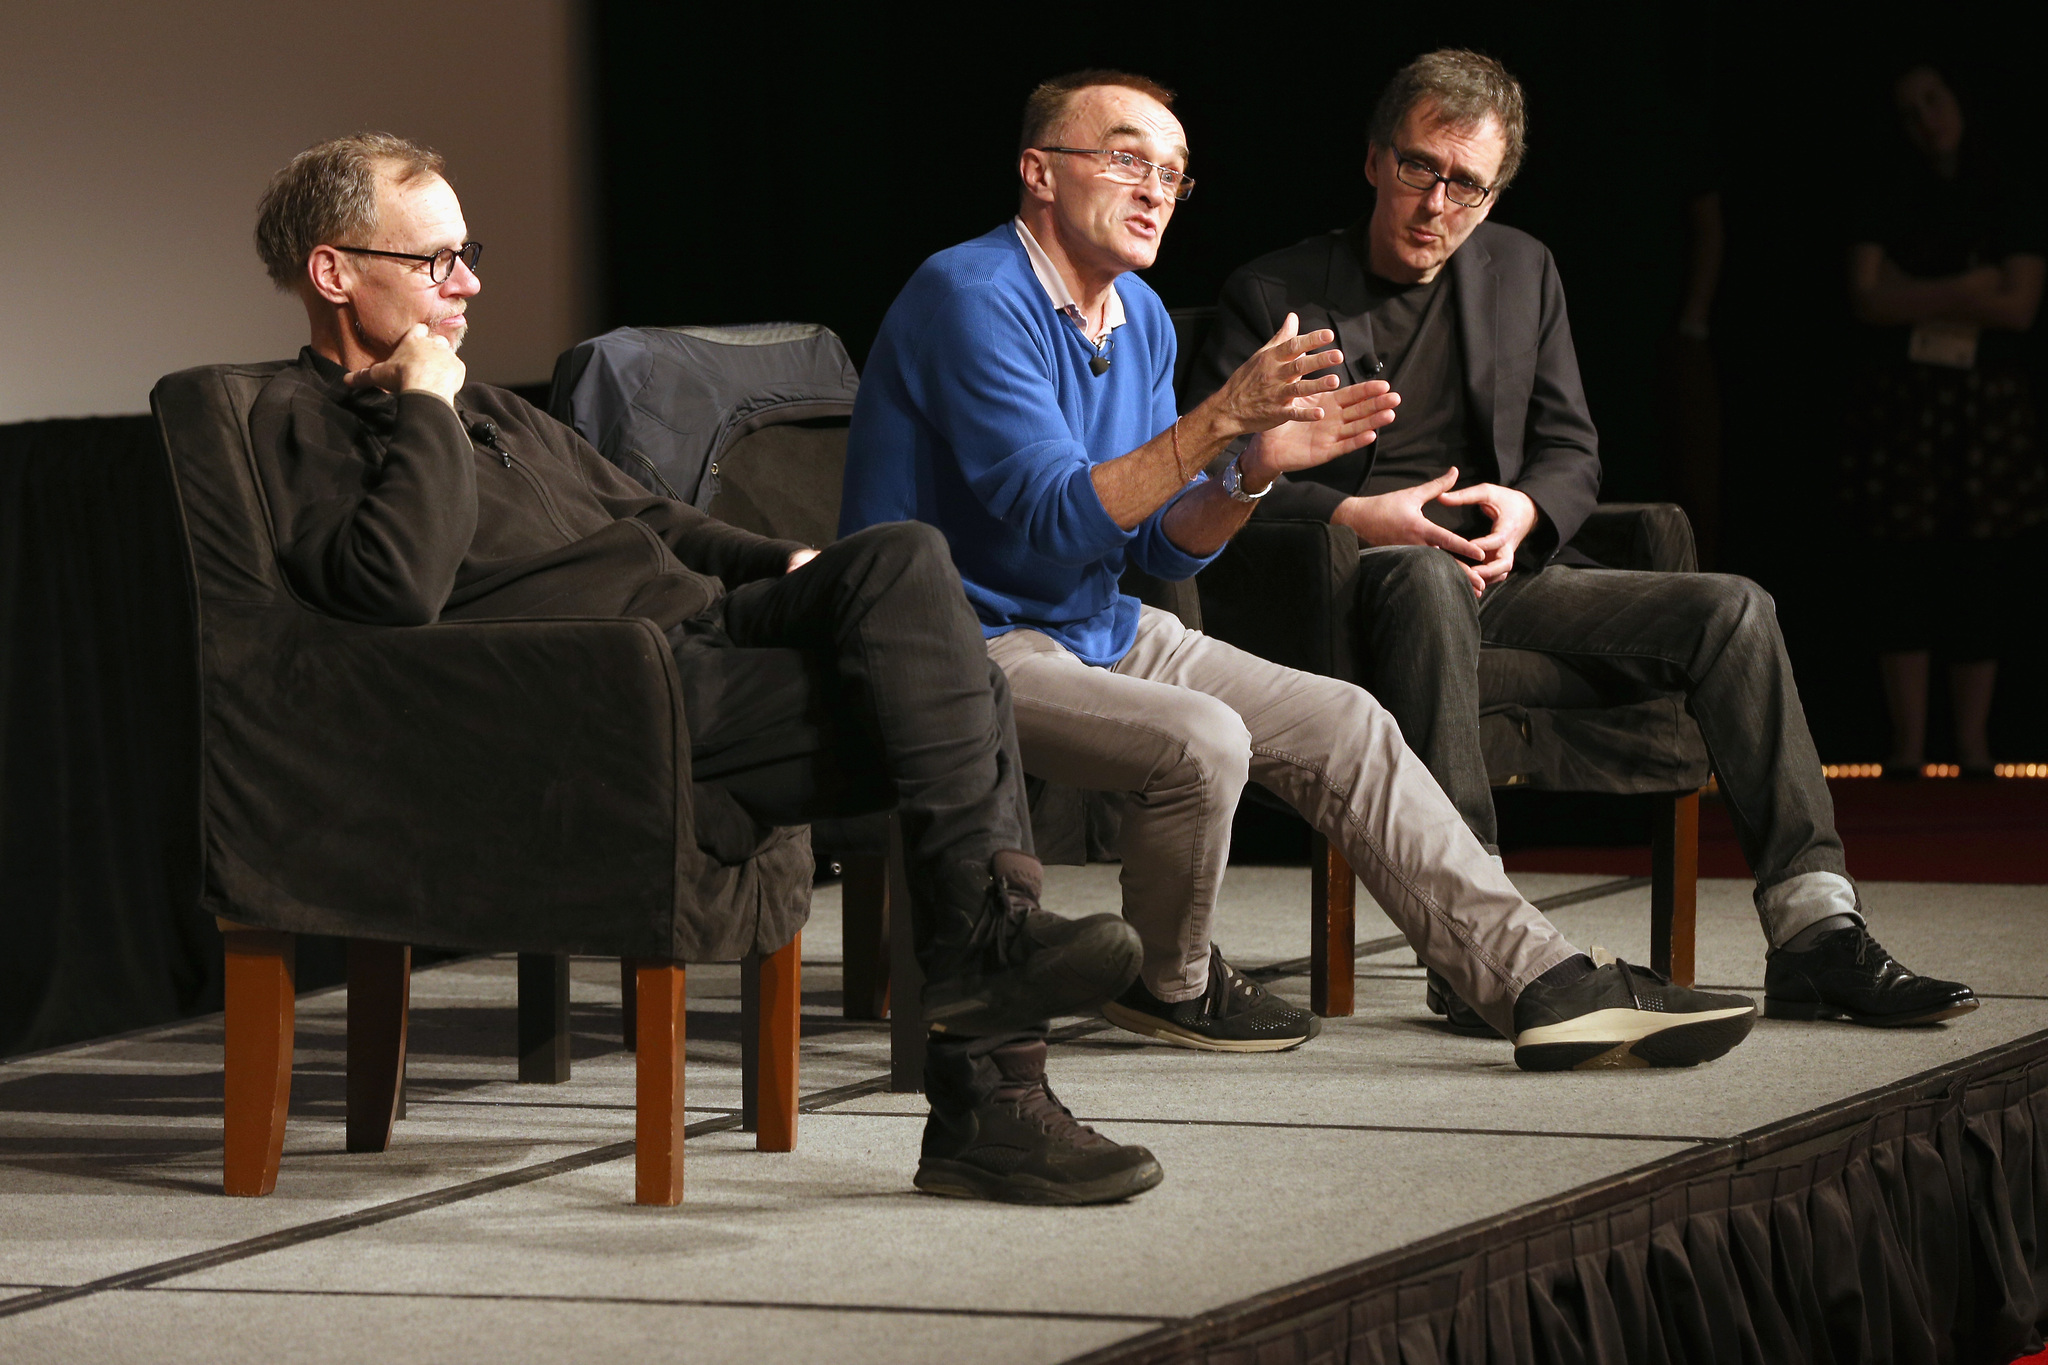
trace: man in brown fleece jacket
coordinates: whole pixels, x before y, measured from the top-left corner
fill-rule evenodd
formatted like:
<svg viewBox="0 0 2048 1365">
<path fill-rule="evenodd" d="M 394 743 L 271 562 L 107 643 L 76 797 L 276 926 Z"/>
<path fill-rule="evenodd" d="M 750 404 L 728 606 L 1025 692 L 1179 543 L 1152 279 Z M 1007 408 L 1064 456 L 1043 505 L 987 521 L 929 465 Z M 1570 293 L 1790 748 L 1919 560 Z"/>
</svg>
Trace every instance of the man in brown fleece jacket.
<svg viewBox="0 0 2048 1365">
<path fill-rule="evenodd" d="M 713 820 L 696 833 L 715 853 L 745 856 L 754 828 L 894 807 L 901 813 L 931 1039 L 925 1084 L 932 1106 L 915 1183 L 937 1194 L 1037 1203 L 1089 1203 L 1125 1198 L 1157 1185 L 1162 1173 L 1148 1150 L 1115 1143 L 1074 1120 L 1044 1083 L 1046 1018 L 1099 1005 L 1135 978 L 1140 950 L 1136 935 L 1114 915 L 1069 921 L 1038 908 L 1043 872 L 1033 857 L 1009 701 L 939 533 L 917 523 L 876 526 L 819 550 L 757 536 L 640 489 L 573 432 L 506 391 L 468 382 L 459 354 L 481 257 L 436 153 L 388 134 L 362 134 L 313 146 L 279 171 L 260 205 L 256 244 L 272 279 L 306 306 L 311 342 L 259 395 L 250 428 L 290 584 L 313 607 L 350 620 L 395 626 L 505 616 L 637 616 L 663 627 L 675 652 L 691 739 L 691 772 Z"/>
</svg>

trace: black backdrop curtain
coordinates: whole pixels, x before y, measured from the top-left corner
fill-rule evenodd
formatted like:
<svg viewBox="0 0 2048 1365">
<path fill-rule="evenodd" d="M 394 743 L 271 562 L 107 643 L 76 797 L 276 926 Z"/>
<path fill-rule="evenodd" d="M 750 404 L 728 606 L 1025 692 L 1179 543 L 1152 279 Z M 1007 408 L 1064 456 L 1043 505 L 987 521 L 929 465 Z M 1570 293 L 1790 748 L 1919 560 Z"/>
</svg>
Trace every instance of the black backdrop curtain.
<svg viewBox="0 0 2048 1365">
<path fill-rule="evenodd" d="M 0 425 L 0 1056 L 219 1008 L 219 935 L 195 910 L 196 701 L 191 616 L 173 500 L 151 418 L 115 417 Z"/>
<path fill-rule="evenodd" d="M 1491 1365 L 1496 1362 L 1812 1365 L 2002 1365 L 2040 1347 L 2048 1320 L 2048 1060 L 1881 1111 L 1843 1139 L 1836 1133 L 1802 1158 L 1797 1149 L 1700 1177 L 1653 1175 L 1597 1211 L 1499 1235 L 1477 1250 L 1418 1274 L 1335 1292 L 1338 1301 L 1224 1345 L 1141 1343 L 1084 1356 L 1091 1365 L 1195 1360 L 1207 1365 Z"/>
</svg>

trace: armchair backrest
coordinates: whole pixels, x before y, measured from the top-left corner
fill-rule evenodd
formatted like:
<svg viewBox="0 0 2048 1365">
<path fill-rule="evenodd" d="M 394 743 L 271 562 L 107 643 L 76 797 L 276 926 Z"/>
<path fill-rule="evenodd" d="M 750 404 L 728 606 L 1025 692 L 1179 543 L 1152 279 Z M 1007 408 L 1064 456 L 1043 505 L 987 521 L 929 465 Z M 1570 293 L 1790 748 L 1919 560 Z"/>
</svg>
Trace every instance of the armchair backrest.
<svg viewBox="0 0 2048 1365">
<path fill-rule="evenodd" d="M 822 546 L 835 537 L 843 474 L 846 431 L 859 381 L 838 336 L 818 324 L 766 323 L 727 327 L 621 328 L 578 344 L 558 359 L 549 404 L 550 414 L 575 429 L 605 457 L 652 491 L 686 502 L 747 530 Z"/>
<path fill-rule="evenodd" d="M 214 365 L 185 370 L 163 377 L 152 392 L 151 405 L 161 431 L 184 526 L 190 571 L 200 613 L 211 603 L 267 604 L 289 599 L 277 556 L 274 529 L 253 461 L 249 431 L 249 413 L 264 384 L 292 362 L 278 361 L 239 365 Z"/>
</svg>

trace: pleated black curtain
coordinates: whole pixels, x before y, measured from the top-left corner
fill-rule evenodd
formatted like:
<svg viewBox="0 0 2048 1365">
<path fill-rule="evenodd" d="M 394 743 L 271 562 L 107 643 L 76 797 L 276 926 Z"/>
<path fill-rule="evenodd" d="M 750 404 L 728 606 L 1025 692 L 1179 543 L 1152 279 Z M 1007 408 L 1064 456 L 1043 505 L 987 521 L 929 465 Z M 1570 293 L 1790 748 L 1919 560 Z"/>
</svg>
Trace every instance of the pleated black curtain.
<svg viewBox="0 0 2048 1365">
<path fill-rule="evenodd" d="M 2040 1348 L 2048 1325 L 2048 1061 L 2022 1072 L 1881 1114 L 1844 1143 L 1797 1161 L 1774 1160 L 1693 1180 L 1467 1257 L 1421 1277 L 1367 1292 L 1252 1338 L 1192 1355 L 1210 1365 L 1500 1365 L 1505 1362 L 1617 1365 L 2002 1365 Z"/>
<path fill-rule="evenodd" d="M 0 1056 L 112 1033 L 219 1007 L 219 935 L 195 911 L 196 708 L 192 626 L 172 495 L 150 418 L 118 417 L 0 425 Z"/>
</svg>

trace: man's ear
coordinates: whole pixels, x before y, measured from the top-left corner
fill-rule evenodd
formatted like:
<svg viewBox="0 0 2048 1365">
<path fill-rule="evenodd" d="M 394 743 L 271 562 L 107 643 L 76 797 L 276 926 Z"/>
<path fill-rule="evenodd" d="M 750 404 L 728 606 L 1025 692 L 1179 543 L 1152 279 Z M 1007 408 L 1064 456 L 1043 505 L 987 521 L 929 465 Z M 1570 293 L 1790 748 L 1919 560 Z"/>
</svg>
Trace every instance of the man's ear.
<svg viewBox="0 0 2048 1365">
<path fill-rule="evenodd" d="M 318 297 L 331 304 L 344 304 L 350 302 L 350 288 L 349 269 L 340 252 L 327 244 L 312 249 L 306 264 L 307 277 L 314 292 Z"/>
<path fill-rule="evenodd" d="M 1027 149 L 1020 154 L 1019 173 L 1025 195 L 1050 204 L 1055 197 L 1051 181 L 1051 161 L 1049 155 L 1034 149 Z"/>
<path fill-rule="evenodd" d="M 1377 161 L 1380 149 L 1376 144 L 1369 143 L 1363 169 L 1365 177 L 1369 184 L 1377 191 L 1378 185 L 1378 176 Z"/>
</svg>

